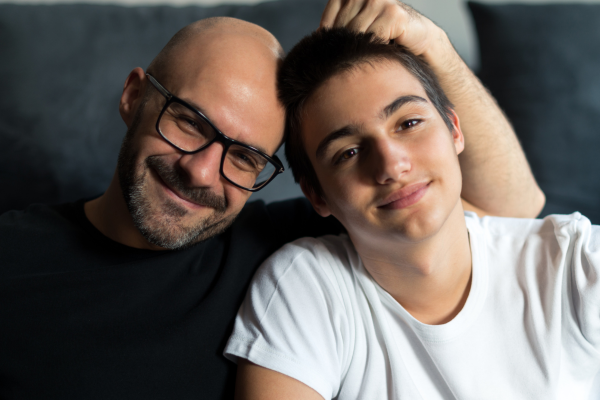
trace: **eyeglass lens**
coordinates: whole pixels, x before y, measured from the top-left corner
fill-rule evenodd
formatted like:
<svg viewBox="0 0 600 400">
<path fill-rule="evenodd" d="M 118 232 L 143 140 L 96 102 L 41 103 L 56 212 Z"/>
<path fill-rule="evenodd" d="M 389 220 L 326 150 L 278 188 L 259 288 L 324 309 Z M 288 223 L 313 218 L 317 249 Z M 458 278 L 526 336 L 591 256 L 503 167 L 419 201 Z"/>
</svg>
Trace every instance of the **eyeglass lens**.
<svg viewBox="0 0 600 400">
<path fill-rule="evenodd" d="M 159 127 L 161 134 L 174 145 L 185 151 L 197 151 L 213 140 L 218 133 L 209 123 L 189 108 L 177 102 L 171 102 L 160 118 Z M 235 144 L 230 144 L 222 164 L 223 174 L 234 183 L 245 188 L 258 188 L 268 181 L 276 171 L 276 167 L 262 155 L 248 148 Z"/>
</svg>

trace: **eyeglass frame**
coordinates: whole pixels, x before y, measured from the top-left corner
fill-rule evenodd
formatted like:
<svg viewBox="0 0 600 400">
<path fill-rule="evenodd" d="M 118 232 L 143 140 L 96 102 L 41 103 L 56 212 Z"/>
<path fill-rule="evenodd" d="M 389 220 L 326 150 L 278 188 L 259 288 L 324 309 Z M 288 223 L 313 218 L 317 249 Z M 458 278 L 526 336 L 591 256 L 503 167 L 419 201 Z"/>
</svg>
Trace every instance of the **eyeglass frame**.
<svg viewBox="0 0 600 400">
<path fill-rule="evenodd" d="M 198 153 L 216 142 L 220 142 L 224 147 L 220 165 L 220 175 L 230 183 L 239 188 L 252 192 L 256 192 L 262 189 L 278 175 L 285 170 L 281 161 L 276 155 L 270 156 L 254 147 L 230 138 L 224 134 L 201 112 L 183 100 L 171 93 L 163 86 L 150 74 L 145 74 L 152 84 L 167 100 L 158 117 L 155 127 L 160 136 L 169 144 L 178 150 L 186 154 L 193 154 Z M 164 113 L 170 105 L 175 102 L 184 106 L 196 114 L 208 124 L 216 132 L 216 136 L 198 149 L 191 151 L 183 149 L 171 142 L 160 130 L 160 122 Z M 224 174 L 223 167 L 229 147 L 233 144 L 246 148 L 255 152 L 262 156 L 276 168 L 272 175 L 259 188 L 246 188 L 234 182 Z"/>
</svg>

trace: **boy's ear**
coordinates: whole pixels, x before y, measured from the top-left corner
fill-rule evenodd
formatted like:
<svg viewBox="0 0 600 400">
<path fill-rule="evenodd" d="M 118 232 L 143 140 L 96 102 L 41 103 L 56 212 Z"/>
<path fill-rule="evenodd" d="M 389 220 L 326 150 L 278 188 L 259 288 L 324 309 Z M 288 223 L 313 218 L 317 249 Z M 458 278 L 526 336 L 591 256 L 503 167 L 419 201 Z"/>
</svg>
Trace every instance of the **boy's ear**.
<svg viewBox="0 0 600 400">
<path fill-rule="evenodd" d="M 332 214 L 325 200 L 323 197 L 315 193 L 314 189 L 309 185 L 307 183 L 305 179 L 300 179 L 300 186 L 302 191 L 306 197 L 310 202 L 315 210 L 321 217 L 326 217 Z"/>
<path fill-rule="evenodd" d="M 449 116 L 453 125 L 453 129 L 451 133 L 452 135 L 457 155 L 461 153 L 464 149 L 465 144 L 464 141 L 464 136 L 461 129 L 460 124 L 459 117 L 453 109 L 452 112 Z"/>
<path fill-rule="evenodd" d="M 143 68 L 138 67 L 132 70 L 126 80 L 120 101 L 119 108 L 120 115 L 129 129 L 144 95 L 144 82 L 146 78 Z"/>
</svg>

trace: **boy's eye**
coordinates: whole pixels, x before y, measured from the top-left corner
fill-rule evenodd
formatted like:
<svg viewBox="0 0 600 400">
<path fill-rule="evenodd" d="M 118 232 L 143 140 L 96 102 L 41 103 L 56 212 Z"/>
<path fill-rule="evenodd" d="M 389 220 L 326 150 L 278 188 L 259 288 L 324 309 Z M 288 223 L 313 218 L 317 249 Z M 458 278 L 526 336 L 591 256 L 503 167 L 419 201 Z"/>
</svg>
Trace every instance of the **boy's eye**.
<svg viewBox="0 0 600 400">
<path fill-rule="evenodd" d="M 421 121 L 417 119 L 409 119 L 411 120 L 407 120 L 400 124 L 400 128 L 403 130 L 411 128 L 419 124 Z"/>
<path fill-rule="evenodd" d="M 338 159 L 336 163 L 342 162 L 348 160 L 357 155 L 360 151 L 358 148 L 352 148 L 343 152 Z"/>
</svg>

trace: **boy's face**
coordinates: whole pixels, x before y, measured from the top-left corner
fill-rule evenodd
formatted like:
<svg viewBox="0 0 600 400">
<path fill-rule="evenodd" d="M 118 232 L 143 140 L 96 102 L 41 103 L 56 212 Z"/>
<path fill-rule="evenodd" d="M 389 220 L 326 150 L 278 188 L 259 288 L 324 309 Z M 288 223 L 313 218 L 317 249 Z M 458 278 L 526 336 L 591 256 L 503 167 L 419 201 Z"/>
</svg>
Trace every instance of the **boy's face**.
<svg viewBox="0 0 600 400">
<path fill-rule="evenodd" d="M 460 212 L 461 173 L 457 155 L 462 151 L 464 144 L 456 114 L 452 118 L 454 128 L 452 133 L 427 96 L 420 82 L 399 63 L 385 61 L 363 66 L 330 78 L 310 97 L 304 109 L 302 136 L 306 150 L 323 190 L 323 197 L 318 197 L 309 191 L 305 192 L 319 213 L 324 216 L 332 214 L 345 226 L 353 240 L 362 240 L 364 244 L 385 240 L 401 240 L 417 242 L 432 236 L 440 230 L 452 212 Z"/>
</svg>

